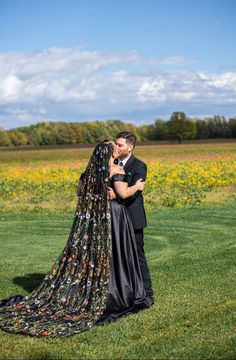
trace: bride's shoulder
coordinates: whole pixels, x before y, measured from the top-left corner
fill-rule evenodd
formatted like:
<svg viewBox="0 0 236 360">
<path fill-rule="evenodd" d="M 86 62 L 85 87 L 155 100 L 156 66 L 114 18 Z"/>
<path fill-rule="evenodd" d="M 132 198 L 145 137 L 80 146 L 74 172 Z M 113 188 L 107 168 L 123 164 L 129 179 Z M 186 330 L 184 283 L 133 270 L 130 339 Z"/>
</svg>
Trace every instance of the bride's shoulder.
<svg viewBox="0 0 236 360">
<path fill-rule="evenodd" d="M 125 174 L 125 172 L 123 168 L 117 165 L 116 164 L 115 173 L 118 174 Z"/>
<path fill-rule="evenodd" d="M 111 176 L 113 176 L 117 174 L 124 174 L 125 176 L 125 172 L 124 169 L 119 166 L 115 164 L 114 165 L 111 172 Z"/>
</svg>

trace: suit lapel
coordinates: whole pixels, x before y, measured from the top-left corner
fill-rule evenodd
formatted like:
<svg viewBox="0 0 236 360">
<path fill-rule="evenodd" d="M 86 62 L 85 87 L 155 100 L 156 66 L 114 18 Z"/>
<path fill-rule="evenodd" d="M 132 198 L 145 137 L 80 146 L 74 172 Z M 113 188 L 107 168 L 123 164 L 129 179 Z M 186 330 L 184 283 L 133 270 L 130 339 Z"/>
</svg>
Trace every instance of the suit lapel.
<svg viewBox="0 0 236 360">
<path fill-rule="evenodd" d="M 124 168 L 125 172 L 126 172 L 132 163 L 134 159 L 134 155 L 132 154 L 124 166 Z"/>
</svg>

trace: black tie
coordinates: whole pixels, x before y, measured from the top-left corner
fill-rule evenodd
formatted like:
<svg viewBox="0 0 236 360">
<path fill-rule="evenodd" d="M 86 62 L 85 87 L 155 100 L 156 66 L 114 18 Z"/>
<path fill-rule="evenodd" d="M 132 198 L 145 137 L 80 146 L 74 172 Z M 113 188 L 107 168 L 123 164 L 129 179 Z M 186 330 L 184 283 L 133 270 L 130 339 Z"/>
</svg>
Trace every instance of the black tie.
<svg viewBox="0 0 236 360">
<path fill-rule="evenodd" d="M 123 167 L 123 162 L 121 161 L 119 165 L 119 166 Z"/>
</svg>

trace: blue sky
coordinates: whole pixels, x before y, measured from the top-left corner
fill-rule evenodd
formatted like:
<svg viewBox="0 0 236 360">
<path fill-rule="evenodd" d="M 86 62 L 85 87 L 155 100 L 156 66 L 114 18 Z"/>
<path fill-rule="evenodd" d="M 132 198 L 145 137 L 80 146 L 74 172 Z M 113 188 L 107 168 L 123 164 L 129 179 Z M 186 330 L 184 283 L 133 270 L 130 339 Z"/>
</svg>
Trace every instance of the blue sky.
<svg viewBox="0 0 236 360">
<path fill-rule="evenodd" d="M 188 0 L 125 0 L 114 1 L 94 0 L 40 0 L 0 0 L 0 126 L 6 129 L 44 121 L 74 121 L 101 120 L 111 118 L 139 124 L 151 123 L 157 118 L 168 119 L 173 111 L 184 111 L 190 116 L 205 116 L 217 114 L 228 117 L 236 116 L 236 2 L 232 0 Z"/>
</svg>

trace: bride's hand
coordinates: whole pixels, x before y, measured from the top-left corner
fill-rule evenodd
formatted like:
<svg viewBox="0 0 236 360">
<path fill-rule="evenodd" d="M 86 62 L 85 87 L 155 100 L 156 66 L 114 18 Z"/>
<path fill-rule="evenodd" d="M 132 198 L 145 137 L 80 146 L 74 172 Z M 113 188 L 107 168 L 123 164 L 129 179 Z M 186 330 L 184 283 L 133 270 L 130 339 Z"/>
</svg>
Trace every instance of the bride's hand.
<svg viewBox="0 0 236 360">
<path fill-rule="evenodd" d="M 116 195 L 114 191 L 111 187 L 108 187 L 108 192 L 109 200 L 113 200 L 116 199 Z"/>
<path fill-rule="evenodd" d="M 142 181 L 142 178 L 138 180 L 137 179 L 136 183 L 135 183 L 138 188 L 138 190 L 142 191 L 143 190 L 145 186 L 145 182 Z"/>
</svg>

